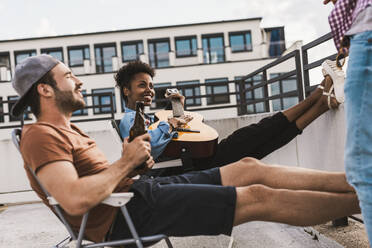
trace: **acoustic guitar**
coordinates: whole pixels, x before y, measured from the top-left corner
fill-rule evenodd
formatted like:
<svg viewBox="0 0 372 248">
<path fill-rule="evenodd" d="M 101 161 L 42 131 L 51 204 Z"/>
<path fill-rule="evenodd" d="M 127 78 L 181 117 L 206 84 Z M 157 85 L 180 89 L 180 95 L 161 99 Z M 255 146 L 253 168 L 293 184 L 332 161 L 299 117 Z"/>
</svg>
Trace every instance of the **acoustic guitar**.
<svg viewBox="0 0 372 248">
<path fill-rule="evenodd" d="M 189 115 L 193 117 L 192 120 L 180 128 L 176 128 L 175 130 L 177 134 L 167 146 L 163 153 L 166 156 L 172 158 L 179 158 L 182 152 L 186 150 L 191 156 L 191 158 L 203 158 L 211 156 L 214 154 L 218 138 L 218 134 L 216 130 L 209 126 L 203 123 L 203 116 L 195 112 L 184 111 L 182 104 L 179 99 L 171 99 L 172 106 L 172 110 L 164 110 L 154 113 L 158 121 L 153 124 L 149 127 L 150 130 L 155 129 L 158 125 L 160 121 L 167 121 L 169 117 L 180 117 L 184 115 Z M 166 95 L 178 93 L 178 89 L 167 89 Z"/>
</svg>

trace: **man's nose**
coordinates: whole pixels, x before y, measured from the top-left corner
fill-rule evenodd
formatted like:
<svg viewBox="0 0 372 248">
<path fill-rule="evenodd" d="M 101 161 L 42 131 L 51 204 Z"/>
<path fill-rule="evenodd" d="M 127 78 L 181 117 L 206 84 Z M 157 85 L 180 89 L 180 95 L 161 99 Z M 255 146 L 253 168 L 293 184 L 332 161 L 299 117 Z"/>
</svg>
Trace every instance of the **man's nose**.
<svg viewBox="0 0 372 248">
<path fill-rule="evenodd" d="M 77 86 L 82 86 L 83 84 L 83 80 L 82 82 L 79 78 L 75 77 L 75 82 Z"/>
</svg>

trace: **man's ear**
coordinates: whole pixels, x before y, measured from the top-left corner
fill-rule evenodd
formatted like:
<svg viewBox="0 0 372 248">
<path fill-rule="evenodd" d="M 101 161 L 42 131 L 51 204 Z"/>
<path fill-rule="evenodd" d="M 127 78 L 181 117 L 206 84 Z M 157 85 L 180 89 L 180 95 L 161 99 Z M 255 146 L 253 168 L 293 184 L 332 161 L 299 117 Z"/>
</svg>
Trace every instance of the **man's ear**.
<svg viewBox="0 0 372 248">
<path fill-rule="evenodd" d="M 41 83 L 37 85 L 37 90 L 40 96 L 48 97 L 52 96 L 54 92 L 51 86 L 50 85 Z"/>
</svg>

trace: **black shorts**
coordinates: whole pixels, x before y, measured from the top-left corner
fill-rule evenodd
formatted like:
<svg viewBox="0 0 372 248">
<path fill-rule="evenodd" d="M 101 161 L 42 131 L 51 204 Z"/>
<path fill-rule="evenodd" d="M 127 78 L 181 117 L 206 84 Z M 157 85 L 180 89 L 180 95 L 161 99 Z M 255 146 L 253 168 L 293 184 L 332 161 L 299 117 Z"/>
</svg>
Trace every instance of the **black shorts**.
<svg viewBox="0 0 372 248">
<path fill-rule="evenodd" d="M 127 205 L 129 213 L 140 236 L 144 236 L 158 234 L 164 234 L 168 236 L 216 235 L 223 234 L 230 235 L 232 230 L 235 211 L 236 199 L 236 192 L 235 187 L 225 186 L 221 186 L 221 180 L 220 173 L 218 168 L 208 170 L 188 173 L 176 176 L 152 178 L 147 176 L 143 176 L 132 185 L 131 190 L 134 194 L 134 196 Z M 132 237 L 122 215 L 120 210 L 114 222 L 110 236 L 111 240 Z"/>
</svg>

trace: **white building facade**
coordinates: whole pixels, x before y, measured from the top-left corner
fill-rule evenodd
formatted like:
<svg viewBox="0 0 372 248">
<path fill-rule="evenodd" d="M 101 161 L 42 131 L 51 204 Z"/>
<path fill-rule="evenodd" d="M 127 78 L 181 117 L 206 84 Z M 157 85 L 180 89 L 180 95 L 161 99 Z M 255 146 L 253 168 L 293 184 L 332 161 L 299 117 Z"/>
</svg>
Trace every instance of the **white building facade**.
<svg viewBox="0 0 372 248">
<path fill-rule="evenodd" d="M 246 19 L 148 28 L 69 35 L 0 41 L 0 115 L 0 128 L 20 121 L 8 114 L 12 106 L 12 102 L 7 102 L 17 98 L 16 94 L 11 85 L 12 76 L 16 64 L 26 57 L 45 53 L 53 56 L 65 63 L 84 83 L 83 88 L 85 94 L 92 94 L 108 92 L 114 92 L 115 119 L 121 118 L 123 111 L 121 95 L 115 84 L 113 77 L 116 71 L 127 62 L 138 59 L 148 63 L 157 70 L 154 82 L 158 99 L 164 95 L 164 89 L 158 87 L 170 87 L 184 86 L 180 90 L 187 98 L 186 102 L 188 110 L 199 109 L 206 119 L 226 118 L 235 117 L 239 114 L 236 107 L 211 110 L 206 109 L 221 106 L 232 106 L 237 104 L 237 97 L 234 93 L 238 87 L 234 81 L 243 76 L 273 61 L 285 51 L 284 27 L 260 28 L 261 18 Z M 94 107 L 75 113 L 76 118 L 92 118 L 102 116 L 110 110 L 106 107 L 100 107 L 99 104 L 109 104 L 111 99 L 107 96 L 97 96 L 86 99 L 88 104 Z M 282 73 L 290 70 L 293 66 L 293 62 L 287 62 L 273 69 L 272 73 Z M 155 102 L 149 111 L 155 112 L 165 105 L 160 102 Z M 189 97 L 210 94 L 210 97 L 196 98 Z M 217 82 L 229 82 L 223 85 L 209 85 Z M 213 96 L 219 93 L 231 93 L 224 96 Z M 25 122 L 32 121 L 32 116 L 28 115 Z M 287 105 L 294 104 L 290 100 Z"/>
</svg>

